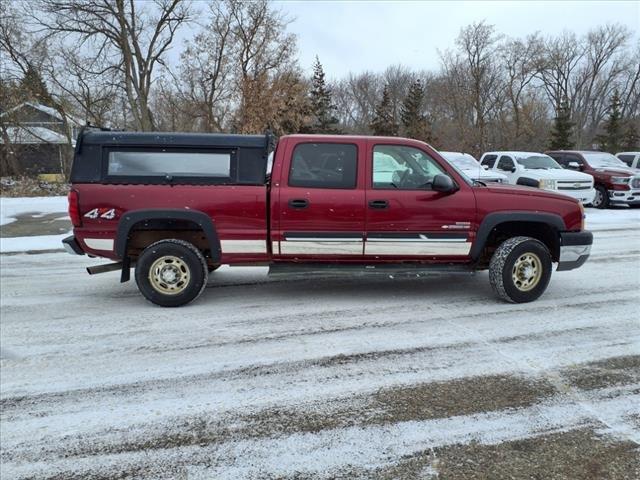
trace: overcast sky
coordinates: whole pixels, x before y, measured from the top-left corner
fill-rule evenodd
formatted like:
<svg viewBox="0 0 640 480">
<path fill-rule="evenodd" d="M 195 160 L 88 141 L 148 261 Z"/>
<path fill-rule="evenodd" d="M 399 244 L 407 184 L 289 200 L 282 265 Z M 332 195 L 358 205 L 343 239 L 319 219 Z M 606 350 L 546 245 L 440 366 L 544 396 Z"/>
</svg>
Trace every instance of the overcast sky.
<svg viewBox="0 0 640 480">
<path fill-rule="evenodd" d="M 566 29 L 582 35 L 591 28 L 606 23 L 623 23 L 636 32 L 636 42 L 640 25 L 640 1 L 552 1 L 548 2 L 498 1 L 424 2 L 417 1 L 395 2 L 355 1 L 275 1 L 276 5 L 295 19 L 289 29 L 298 36 L 299 60 L 306 73 L 310 73 L 315 55 L 319 56 L 329 79 L 342 77 L 350 71 L 358 72 L 366 70 L 381 71 L 390 65 L 400 63 L 416 69 L 437 69 L 439 64 L 438 52 L 452 47 L 461 27 L 482 19 L 497 26 L 498 32 L 511 36 L 523 36 L 538 31 L 544 34 L 554 34 Z"/>
</svg>

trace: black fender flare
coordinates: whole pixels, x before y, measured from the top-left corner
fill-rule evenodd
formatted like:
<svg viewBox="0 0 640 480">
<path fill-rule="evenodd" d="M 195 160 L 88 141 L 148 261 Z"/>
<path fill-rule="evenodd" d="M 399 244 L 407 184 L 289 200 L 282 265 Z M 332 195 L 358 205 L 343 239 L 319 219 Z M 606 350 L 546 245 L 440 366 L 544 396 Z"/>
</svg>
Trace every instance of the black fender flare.
<svg viewBox="0 0 640 480">
<path fill-rule="evenodd" d="M 115 251 L 119 258 L 126 258 L 127 245 L 130 231 L 134 225 L 142 221 L 151 220 L 176 220 L 189 221 L 198 225 L 204 232 L 210 247 L 211 255 L 214 263 L 219 263 L 221 254 L 220 242 L 217 233 L 213 220 L 206 214 L 200 211 L 180 209 L 147 209 L 143 210 L 135 210 L 126 212 L 120 219 L 118 226 L 115 243 Z"/>
<path fill-rule="evenodd" d="M 470 251 L 471 258 L 475 261 L 479 259 L 488 237 L 495 227 L 502 223 L 509 222 L 535 222 L 545 224 L 555 229 L 559 233 L 565 230 L 566 226 L 562 218 L 558 214 L 544 213 L 522 212 L 514 211 L 512 212 L 495 212 L 486 215 L 479 226 L 476 236 Z"/>
</svg>

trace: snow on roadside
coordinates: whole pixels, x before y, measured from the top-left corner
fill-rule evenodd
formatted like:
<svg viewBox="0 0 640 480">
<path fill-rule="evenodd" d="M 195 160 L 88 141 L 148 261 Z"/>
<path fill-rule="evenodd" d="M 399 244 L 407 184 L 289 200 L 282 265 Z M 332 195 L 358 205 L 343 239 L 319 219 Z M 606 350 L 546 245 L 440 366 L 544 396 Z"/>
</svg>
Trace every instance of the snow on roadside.
<svg viewBox="0 0 640 480">
<path fill-rule="evenodd" d="M 60 250 L 63 248 L 61 241 L 72 233 L 70 232 L 60 235 L 55 235 L 33 236 L 20 237 L 0 238 L 0 253 L 12 253 L 37 251 Z"/>
<path fill-rule="evenodd" d="M 614 229 L 627 229 L 631 226 L 640 227 L 640 209 L 623 208 L 604 210 L 600 210 L 588 207 L 585 211 L 586 216 L 585 223 L 585 229 L 595 231 Z"/>
<path fill-rule="evenodd" d="M 29 213 L 33 213 L 36 217 L 54 213 L 61 213 L 60 218 L 67 218 L 65 213 L 67 210 L 67 198 L 63 196 L 56 197 L 32 197 L 0 198 L 0 225 L 3 226 L 15 222 L 17 217 Z M 9 253 L 31 251 L 53 250 L 62 248 L 61 241 L 70 233 L 59 235 L 27 236 L 23 237 L 6 237 L 0 239 L 0 253 Z"/>
<path fill-rule="evenodd" d="M 28 213 L 46 214 L 57 213 L 66 213 L 68 208 L 67 198 L 63 196 L 56 197 L 22 197 L 10 198 L 0 197 L 0 225 L 5 225 L 14 222 L 18 216 Z"/>
</svg>

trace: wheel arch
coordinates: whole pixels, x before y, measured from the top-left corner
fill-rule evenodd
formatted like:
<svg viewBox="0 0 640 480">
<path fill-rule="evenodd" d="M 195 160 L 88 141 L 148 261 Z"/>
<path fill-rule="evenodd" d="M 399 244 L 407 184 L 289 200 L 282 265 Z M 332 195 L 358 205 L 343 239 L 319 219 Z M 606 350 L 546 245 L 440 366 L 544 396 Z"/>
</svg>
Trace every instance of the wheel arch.
<svg viewBox="0 0 640 480">
<path fill-rule="evenodd" d="M 180 209 L 146 209 L 126 212 L 120 220 L 116 234 L 115 247 L 115 251 L 119 258 L 125 259 L 127 256 L 127 250 L 131 232 L 135 230 L 137 225 L 143 224 L 145 222 L 161 222 L 166 225 L 170 225 L 174 222 L 188 222 L 198 227 L 204 234 L 211 253 L 212 262 L 220 262 L 221 250 L 219 238 L 216 230 L 214 221 L 205 212 Z"/>
<path fill-rule="evenodd" d="M 525 235 L 539 240 L 546 245 L 550 252 L 554 261 L 558 261 L 560 250 L 560 232 L 565 230 L 566 226 L 563 220 L 559 215 L 548 213 L 516 212 L 495 212 L 487 215 L 480 224 L 473 244 L 469 253 L 474 262 L 481 262 L 484 254 L 497 234 L 501 234 L 509 236 L 518 236 Z"/>
</svg>

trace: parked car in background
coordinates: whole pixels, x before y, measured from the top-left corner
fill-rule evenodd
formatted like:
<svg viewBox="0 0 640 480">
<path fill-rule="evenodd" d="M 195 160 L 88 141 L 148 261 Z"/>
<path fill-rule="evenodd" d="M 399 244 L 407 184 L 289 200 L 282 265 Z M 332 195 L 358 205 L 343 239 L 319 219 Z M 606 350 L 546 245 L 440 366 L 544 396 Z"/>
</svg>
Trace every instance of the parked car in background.
<svg viewBox="0 0 640 480">
<path fill-rule="evenodd" d="M 620 152 L 615 155 L 618 159 L 622 161 L 631 168 L 640 169 L 640 152 Z"/>
<path fill-rule="evenodd" d="M 494 171 L 486 170 L 473 156 L 467 153 L 458 152 L 440 151 L 439 153 L 450 163 L 461 171 L 473 180 L 487 182 L 508 183 L 507 175 Z"/>
<path fill-rule="evenodd" d="M 490 170 L 506 175 L 510 184 L 529 186 L 553 191 L 570 196 L 585 204 L 591 204 L 596 194 L 594 187 L 594 180 L 592 176 L 578 171 L 567 171 L 550 156 L 535 152 L 497 151 L 484 153 L 481 159 L 481 164 Z"/>
<path fill-rule="evenodd" d="M 545 152 L 566 168 L 586 173 L 593 176 L 595 182 L 596 196 L 593 202 L 593 206 L 599 208 L 606 208 L 611 205 L 627 205 L 637 208 L 640 204 L 640 173 L 610 153 L 593 151 L 566 151 L 555 151 Z"/>
</svg>

